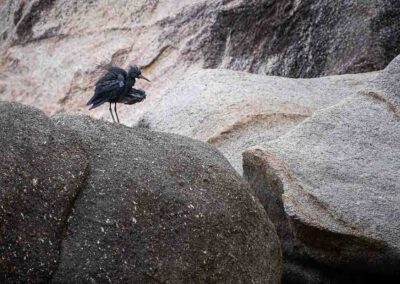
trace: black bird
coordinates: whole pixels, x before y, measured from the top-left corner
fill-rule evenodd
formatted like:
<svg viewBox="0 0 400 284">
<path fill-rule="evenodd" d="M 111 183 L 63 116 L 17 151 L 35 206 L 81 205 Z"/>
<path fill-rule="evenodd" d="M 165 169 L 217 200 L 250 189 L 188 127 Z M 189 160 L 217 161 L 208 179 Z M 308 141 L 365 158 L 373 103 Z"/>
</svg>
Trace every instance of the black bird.
<svg viewBox="0 0 400 284">
<path fill-rule="evenodd" d="M 86 105 L 91 105 L 90 110 L 99 106 L 109 101 L 109 108 L 113 121 L 115 121 L 112 111 L 112 103 L 114 103 L 114 109 L 118 124 L 119 122 L 119 118 L 117 112 L 117 103 L 132 104 L 142 101 L 146 96 L 145 92 L 142 90 L 133 89 L 136 79 L 142 79 L 150 81 L 142 75 L 139 67 L 135 65 L 132 65 L 127 72 L 121 68 L 115 66 L 108 68 L 106 73 L 96 82 L 94 95 Z"/>
</svg>

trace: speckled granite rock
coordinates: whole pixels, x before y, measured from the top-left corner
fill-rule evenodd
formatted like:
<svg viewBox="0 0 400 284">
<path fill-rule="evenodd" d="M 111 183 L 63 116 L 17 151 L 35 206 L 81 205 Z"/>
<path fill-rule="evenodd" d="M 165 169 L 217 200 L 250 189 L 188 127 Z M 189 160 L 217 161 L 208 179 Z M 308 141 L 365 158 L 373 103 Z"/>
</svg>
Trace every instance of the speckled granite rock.
<svg viewBox="0 0 400 284">
<path fill-rule="evenodd" d="M 398 110 L 400 103 L 400 54 L 383 70 L 379 74 L 371 83 L 371 90 L 375 90 L 375 91 L 383 94 L 382 98 L 383 97 L 387 102 L 392 110 L 394 111 Z"/>
<path fill-rule="evenodd" d="M 218 151 L 204 143 L 180 136 L 153 132 L 143 129 L 135 129 L 78 116 L 60 116 L 51 120 L 38 110 L 16 104 L 0 103 L 0 225 L 0 279 L 2 283 L 38 283 L 43 282 L 64 283 L 127 283 L 249 283 L 280 283 L 282 269 L 282 258 L 280 245 L 275 229 L 261 205 L 251 192 L 248 186 Z"/>
<path fill-rule="evenodd" d="M 263 74 L 296 77 L 315 77 L 326 75 L 363 72 L 383 69 L 400 51 L 400 2 L 396 0 L 321 0 L 317 2 L 312 0 L 137 0 L 130 2 L 118 0 L 77 1 L 53 0 L 6 0 L 0 2 L 0 95 L 2 99 L 13 100 L 33 105 L 51 114 L 67 110 L 85 110 L 85 102 L 91 95 L 98 65 L 104 65 L 112 61 L 121 65 L 127 65 L 133 61 L 143 66 L 146 74 L 152 79 L 152 83 L 143 85 L 150 95 L 144 103 L 133 108 L 121 107 L 121 115 L 129 125 L 145 109 L 150 108 L 154 99 L 171 83 L 189 70 L 203 68 L 225 68 Z M 99 108 L 89 114 L 99 117 L 108 117 L 107 108 Z"/>
<path fill-rule="evenodd" d="M 57 266 L 58 262 L 61 237 L 65 228 L 66 220 L 77 197 L 84 186 L 87 175 L 88 161 L 84 145 L 77 136 L 55 127 L 52 121 L 41 112 L 32 108 L 13 103 L 0 102 L 0 283 L 42 283 L 47 281 Z"/>
<path fill-rule="evenodd" d="M 400 103 L 400 91 L 399 87 L 400 71 L 400 57 L 398 57 L 382 72 L 366 90 L 343 100 L 329 108 L 321 110 L 289 132 L 275 140 L 268 142 L 263 148 L 257 147 L 244 152 L 244 175 L 249 181 L 275 225 L 283 244 L 285 260 L 285 279 L 294 283 L 326 283 L 327 279 L 333 283 L 376 281 L 389 283 L 400 276 Z"/>
<path fill-rule="evenodd" d="M 242 283 L 280 283 L 281 271 L 280 245 L 274 229 L 261 206 L 250 193 L 249 189 L 220 153 L 203 143 L 179 136 L 129 128 L 94 120 L 87 117 L 61 116 L 56 119 L 57 126 L 75 131 L 90 146 L 90 175 L 86 188 L 77 202 L 69 223 L 67 235 L 63 243 L 60 265 L 52 280 L 57 283 L 107 282 L 156 283 Z"/>
<path fill-rule="evenodd" d="M 311 79 L 294 79 L 271 76 L 264 76 L 229 70 L 200 70 L 186 75 L 172 87 L 162 94 L 160 100 L 142 116 L 139 125 L 155 130 L 176 133 L 211 143 L 221 151 L 239 173 L 242 173 L 242 152 L 252 146 L 259 145 L 264 146 L 267 142 L 279 137 L 318 111 L 336 104 L 342 100 L 366 88 L 379 74 L 378 72 L 324 77 Z"/>
</svg>

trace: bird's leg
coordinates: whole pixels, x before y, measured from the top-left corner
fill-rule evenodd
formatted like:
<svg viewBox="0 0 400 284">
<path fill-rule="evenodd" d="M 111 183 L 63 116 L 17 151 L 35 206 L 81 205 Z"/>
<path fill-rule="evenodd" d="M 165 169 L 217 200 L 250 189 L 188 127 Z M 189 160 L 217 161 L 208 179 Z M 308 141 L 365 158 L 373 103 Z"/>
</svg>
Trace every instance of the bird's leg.
<svg viewBox="0 0 400 284">
<path fill-rule="evenodd" d="M 117 112 L 117 103 L 115 103 L 114 107 L 115 115 L 116 113 L 117 122 L 120 123 L 119 118 Z"/>
<path fill-rule="evenodd" d="M 115 124 L 115 120 L 112 112 L 111 101 L 109 105 L 109 110 L 111 114 L 113 121 Z"/>
</svg>

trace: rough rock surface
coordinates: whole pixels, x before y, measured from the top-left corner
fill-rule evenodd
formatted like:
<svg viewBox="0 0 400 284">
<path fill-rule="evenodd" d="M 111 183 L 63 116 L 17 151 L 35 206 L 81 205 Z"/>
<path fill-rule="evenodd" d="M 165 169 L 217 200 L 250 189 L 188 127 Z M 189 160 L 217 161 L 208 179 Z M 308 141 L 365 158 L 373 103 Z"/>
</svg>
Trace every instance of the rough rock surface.
<svg viewBox="0 0 400 284">
<path fill-rule="evenodd" d="M 75 205 L 75 210 L 69 223 L 67 236 L 64 242 L 59 269 L 52 280 L 56 282 L 78 282 L 94 280 L 98 282 L 108 281 L 142 283 L 246 283 L 250 281 L 257 283 L 279 283 L 281 269 L 279 241 L 261 206 L 252 196 L 247 186 L 218 152 L 205 144 L 182 137 L 106 124 L 88 118 L 64 116 L 57 119 L 57 124 L 75 130 L 90 147 L 91 171 L 87 187 Z"/>
<path fill-rule="evenodd" d="M 0 275 L 1 282 L 106 283 L 248 283 L 280 283 L 282 269 L 282 258 L 280 245 L 275 229 L 261 205 L 251 192 L 248 186 L 217 150 L 202 142 L 171 134 L 156 133 L 143 129 L 134 129 L 79 116 L 59 116 L 51 120 L 39 111 L 16 104 L 1 103 L 1 109 L 0 204 L 0 248 L 1 252 Z"/>
<path fill-rule="evenodd" d="M 85 176 L 88 166 L 88 161 L 84 146 L 76 136 L 56 128 L 51 120 L 38 110 L 11 103 L 0 102 L 0 283 L 42 283 L 47 281 L 57 266 L 59 254 L 61 236 L 65 228 L 66 220 L 77 197 L 85 184 Z"/>
<path fill-rule="evenodd" d="M 97 65 L 103 65 L 113 62 L 124 66 L 134 61 L 144 67 L 144 71 L 152 80 L 152 84 L 141 85 L 149 91 L 150 97 L 142 104 L 133 108 L 123 107 L 120 112 L 125 121 L 130 122 L 145 108 L 150 108 L 153 100 L 169 83 L 182 75 L 189 69 L 220 67 L 256 73 L 300 77 L 314 77 L 324 75 L 362 72 L 383 69 L 400 51 L 400 2 L 396 0 L 346 0 L 334 1 L 324 0 L 316 2 L 311 0 L 183 0 L 143 0 L 131 2 L 118 0 L 83 1 L 45 0 L 7 0 L 0 3 L 0 95 L 3 99 L 32 104 L 49 113 L 55 113 L 65 110 L 83 110 L 85 100 L 91 96 L 93 82 L 98 75 Z M 107 109 L 100 108 L 90 114 L 109 118 Z"/>
<path fill-rule="evenodd" d="M 392 111 L 398 110 L 400 103 L 400 59 L 400 54 L 373 80 L 371 84 L 371 88 L 377 92 L 384 94 L 383 99 L 387 101 L 388 105 Z"/>
<path fill-rule="evenodd" d="M 218 148 L 228 159 L 238 172 L 242 172 L 242 152 L 251 146 L 262 145 L 282 135 L 318 110 L 329 107 L 367 87 L 369 82 L 375 79 L 378 73 L 374 72 L 361 74 L 335 76 L 311 79 L 292 79 L 276 77 L 269 77 L 228 70 L 200 70 L 186 76 L 174 86 L 165 92 L 151 110 L 144 114 L 140 122 L 141 126 L 161 131 L 176 133 L 209 142 Z"/>
<path fill-rule="evenodd" d="M 343 283 L 343 278 L 351 283 L 353 277 L 361 281 L 370 280 L 383 281 L 400 276 L 400 256 L 400 91 L 399 87 L 400 69 L 400 57 L 398 57 L 374 80 L 369 89 L 347 98 L 333 106 L 318 112 L 289 132 L 275 140 L 269 142 L 262 148 L 256 147 L 244 153 L 244 174 L 275 224 L 283 245 L 286 262 L 285 269 L 285 278 L 293 282 L 318 283 L 324 282 L 326 277 L 332 282 Z"/>
</svg>

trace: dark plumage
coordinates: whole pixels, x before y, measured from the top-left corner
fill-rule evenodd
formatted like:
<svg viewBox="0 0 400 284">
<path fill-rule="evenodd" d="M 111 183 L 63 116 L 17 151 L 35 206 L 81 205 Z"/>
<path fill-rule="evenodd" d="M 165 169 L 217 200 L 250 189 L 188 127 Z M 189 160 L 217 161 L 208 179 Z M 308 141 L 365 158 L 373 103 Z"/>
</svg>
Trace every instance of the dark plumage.
<svg viewBox="0 0 400 284">
<path fill-rule="evenodd" d="M 142 75 L 139 67 L 135 65 L 129 67 L 128 72 L 118 67 L 110 67 L 104 75 L 96 82 L 94 95 L 86 105 L 91 105 L 90 110 L 108 102 L 110 103 L 109 108 L 113 121 L 115 121 L 110 104 L 114 103 L 114 109 L 118 123 L 119 121 L 116 106 L 117 103 L 132 104 L 142 101 L 147 96 L 143 90 L 132 89 L 137 78 L 149 80 Z"/>
<path fill-rule="evenodd" d="M 121 99 L 117 102 L 125 104 L 130 105 L 141 102 L 142 101 L 146 98 L 146 94 L 144 90 L 132 88 L 128 95 L 125 96 L 121 98 L 119 98 Z"/>
</svg>

